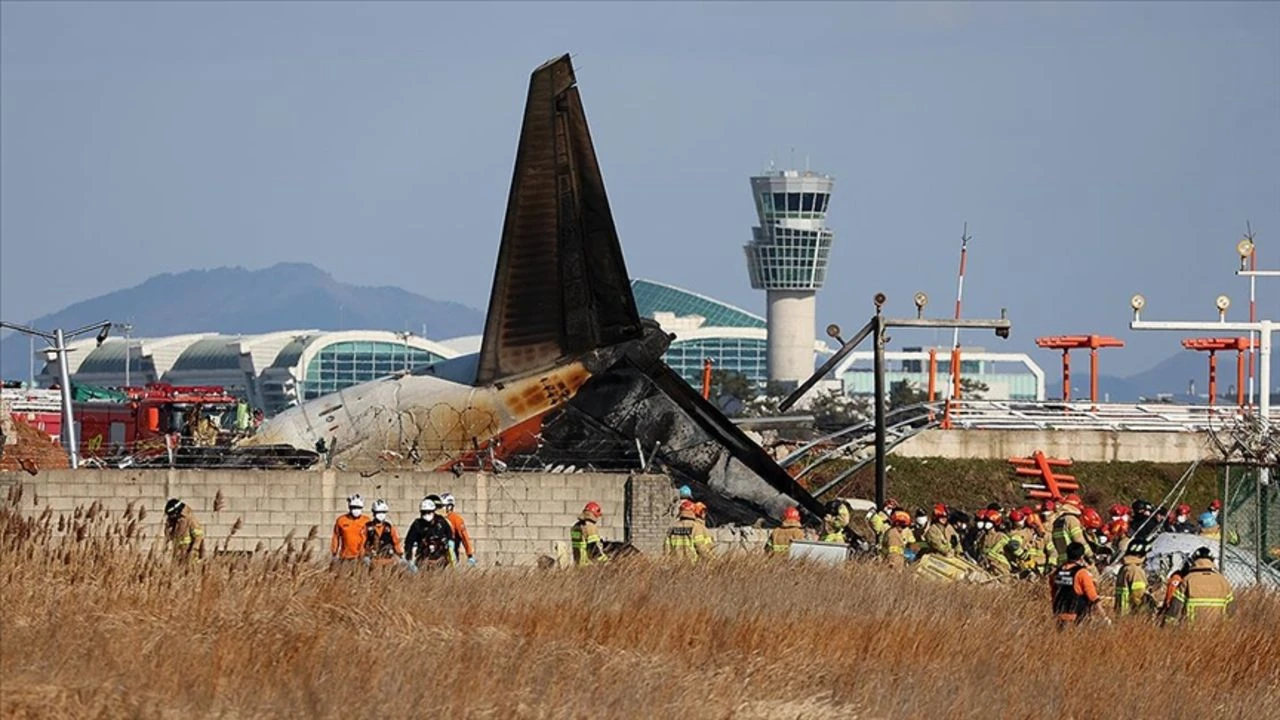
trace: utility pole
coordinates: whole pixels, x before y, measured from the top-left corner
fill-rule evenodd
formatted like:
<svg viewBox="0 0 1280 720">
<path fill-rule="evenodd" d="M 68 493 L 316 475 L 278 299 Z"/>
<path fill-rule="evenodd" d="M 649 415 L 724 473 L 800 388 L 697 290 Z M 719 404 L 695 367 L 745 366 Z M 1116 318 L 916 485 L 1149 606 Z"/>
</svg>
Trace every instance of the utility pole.
<svg viewBox="0 0 1280 720">
<path fill-rule="evenodd" d="M 942 329 L 992 329 L 1001 339 L 1008 339 L 1012 326 L 1003 310 L 999 319 L 973 319 L 967 320 L 927 319 L 922 316 L 929 296 L 919 291 L 913 298 L 918 312 L 916 318 L 889 318 L 882 315 L 882 308 L 887 299 L 884 293 L 877 293 L 874 298 L 875 313 L 851 340 L 845 342 L 840 336 L 840 327 L 834 324 L 827 327 L 828 335 L 840 342 L 842 346 L 820 368 L 785 399 L 778 408 L 785 412 L 825 376 L 833 370 L 869 335 L 874 335 L 874 362 L 875 489 L 877 507 L 883 507 L 886 497 L 887 481 L 886 398 L 884 349 L 889 339 L 884 333 L 888 327 Z"/>
<path fill-rule="evenodd" d="M 53 343 L 52 349 L 57 356 L 59 368 L 62 420 L 62 436 L 70 467 L 77 470 L 79 463 L 79 456 L 75 425 L 71 386 L 66 342 L 82 334 L 98 331 L 97 342 L 99 346 L 107 339 L 112 323 L 105 321 L 84 326 L 67 333 L 60 328 L 50 332 L 43 331 L 17 324 L 0 321 L 0 328 L 7 328 L 34 337 L 40 337 Z"/>
<path fill-rule="evenodd" d="M 130 369 L 131 371 L 131 333 L 134 327 L 131 323 L 113 323 L 111 327 L 123 330 L 124 335 L 125 349 L 124 384 L 127 389 L 131 384 Z"/>
</svg>

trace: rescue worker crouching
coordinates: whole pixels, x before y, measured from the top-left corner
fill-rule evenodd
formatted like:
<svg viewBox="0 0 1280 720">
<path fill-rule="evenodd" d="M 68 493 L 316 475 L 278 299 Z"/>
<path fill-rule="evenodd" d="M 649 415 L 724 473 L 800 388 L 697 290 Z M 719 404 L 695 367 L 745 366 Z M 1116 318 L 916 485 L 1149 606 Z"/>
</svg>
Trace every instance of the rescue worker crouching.
<svg viewBox="0 0 1280 720">
<path fill-rule="evenodd" d="M 421 569 L 442 569 L 450 566 L 450 546 L 453 536 L 452 528 L 446 519 L 438 515 L 435 501 L 425 497 L 420 503 L 420 517 L 412 523 L 405 537 L 404 558 L 413 567 Z"/>
<path fill-rule="evenodd" d="M 354 494 L 348 498 L 348 512 L 338 517 L 335 523 L 331 539 L 331 556 L 336 561 L 352 561 L 361 559 L 364 554 L 365 530 L 369 520 L 368 516 L 363 516 L 364 502 L 360 494 Z"/>
<path fill-rule="evenodd" d="M 848 525 L 850 518 L 848 506 L 839 500 L 832 500 L 826 504 L 826 513 L 823 518 L 823 529 L 820 541 L 825 542 L 846 543 L 845 531 Z"/>
<path fill-rule="evenodd" d="M 690 499 L 682 500 L 679 506 L 677 519 L 673 525 L 669 528 L 664 546 L 664 555 L 695 564 L 701 558 L 709 557 L 709 551 L 702 548 L 709 548 L 710 537 L 705 525 L 698 521 L 695 505 Z M 703 536 L 707 540 L 699 540 Z"/>
<path fill-rule="evenodd" d="M 190 508 L 180 499 L 170 498 L 165 505 L 166 527 L 166 537 L 172 544 L 173 558 L 184 561 L 194 558 L 202 561 L 205 555 L 204 536 L 204 529 Z"/>
<path fill-rule="evenodd" d="M 905 568 L 906 562 L 905 552 L 909 537 L 911 521 L 911 516 L 903 510 L 894 510 L 889 519 L 890 526 L 882 536 L 881 544 L 882 556 L 892 569 L 899 570 Z"/>
<path fill-rule="evenodd" d="M 1224 576 L 1215 568 L 1210 549 L 1202 546 L 1191 555 L 1190 564 L 1173 594 L 1163 619 L 1180 622 L 1197 623 L 1220 621 L 1235 614 L 1233 589 Z"/>
<path fill-rule="evenodd" d="M 388 518 L 389 506 L 384 500 L 378 499 L 372 505 L 372 518 L 365 526 L 364 554 L 367 562 L 376 567 L 385 567 L 397 564 L 404 553 L 398 533 Z"/>
<path fill-rule="evenodd" d="M 933 521 L 925 531 L 923 537 L 926 551 L 946 557 L 954 557 L 957 553 L 960 546 L 960 540 L 956 531 L 950 524 L 948 508 L 943 504 L 936 504 L 933 509 Z"/>
<path fill-rule="evenodd" d="M 805 539 L 805 534 L 800 522 L 800 515 L 797 507 L 791 506 L 783 510 L 781 526 L 771 530 L 765 548 L 767 556 L 785 556 L 789 553 L 792 542 Z"/>
<path fill-rule="evenodd" d="M 575 566 L 585 566 L 609 562 L 609 558 L 604 549 L 603 542 L 599 534 L 598 523 L 602 516 L 602 508 L 597 502 L 591 501 L 586 504 L 579 518 L 570 529 L 570 534 L 572 557 Z"/>
</svg>

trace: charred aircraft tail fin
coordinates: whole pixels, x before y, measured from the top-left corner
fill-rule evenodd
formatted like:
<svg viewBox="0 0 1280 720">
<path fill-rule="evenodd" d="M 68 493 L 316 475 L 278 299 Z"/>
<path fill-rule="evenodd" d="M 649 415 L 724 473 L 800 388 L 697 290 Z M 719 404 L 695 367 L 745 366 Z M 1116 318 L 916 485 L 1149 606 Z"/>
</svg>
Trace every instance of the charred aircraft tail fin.
<svg viewBox="0 0 1280 720">
<path fill-rule="evenodd" d="M 537 67 L 531 77 L 477 371 L 477 386 L 539 370 L 576 354 L 640 337 L 641 327 L 620 246 L 582 106 L 570 57 L 566 54 Z"/>
</svg>

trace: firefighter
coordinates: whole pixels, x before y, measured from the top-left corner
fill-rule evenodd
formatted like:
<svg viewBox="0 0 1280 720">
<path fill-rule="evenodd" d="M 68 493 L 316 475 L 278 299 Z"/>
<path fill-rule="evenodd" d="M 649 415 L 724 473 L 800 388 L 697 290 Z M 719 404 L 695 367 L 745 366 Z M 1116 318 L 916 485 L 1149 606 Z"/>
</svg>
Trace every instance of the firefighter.
<svg viewBox="0 0 1280 720">
<path fill-rule="evenodd" d="M 461 550 L 466 556 L 468 565 L 474 567 L 476 563 L 474 551 L 474 545 L 466 526 L 463 516 L 455 510 L 455 498 L 451 493 L 446 493 L 441 496 L 445 509 L 445 517 L 452 529 L 456 545 L 455 556 L 459 555 L 456 550 Z"/>
<path fill-rule="evenodd" d="M 1058 516 L 1057 505 L 1052 499 L 1043 501 L 1039 506 L 1038 513 L 1043 534 L 1042 543 L 1045 556 L 1045 572 L 1048 573 L 1056 569 L 1060 561 L 1057 551 L 1052 532 Z"/>
<path fill-rule="evenodd" d="M 1190 521 L 1190 517 L 1191 509 L 1190 505 L 1184 503 L 1177 506 L 1176 510 L 1176 514 L 1173 514 L 1169 527 L 1172 532 L 1187 534 L 1196 534 L 1197 528 Z"/>
<path fill-rule="evenodd" d="M 364 556 L 374 567 L 394 565 L 404 553 L 399 536 L 392 523 L 388 520 L 389 506 L 383 499 L 376 499 L 372 506 L 372 518 L 365 526 Z"/>
<path fill-rule="evenodd" d="M 1161 530 L 1160 525 L 1153 516 L 1154 507 L 1151 503 L 1140 498 L 1131 503 L 1132 515 L 1131 521 L 1132 539 L 1145 546 L 1149 546 L 1151 541 Z"/>
<path fill-rule="evenodd" d="M 417 568 L 440 569 L 450 567 L 450 544 L 453 538 L 453 529 L 447 520 L 438 515 L 435 501 L 427 497 L 420 502 L 420 517 L 411 524 L 405 538 L 404 558 L 410 565 Z"/>
<path fill-rule="evenodd" d="M 881 541 L 882 556 L 892 569 L 899 570 L 903 569 L 907 563 L 905 553 L 912 520 L 910 515 L 904 510 L 894 510 L 890 516 L 890 527 L 883 535 Z"/>
<path fill-rule="evenodd" d="M 926 551 L 946 557 L 954 557 L 959 550 L 960 541 L 955 529 L 951 525 L 949 519 L 949 509 L 943 504 L 939 503 L 933 507 L 933 521 L 924 533 L 924 540 Z"/>
<path fill-rule="evenodd" d="M 998 511 L 987 510 L 980 524 L 983 531 L 979 544 L 982 561 L 993 574 L 1000 577 L 1010 575 L 1012 571 L 1011 556 L 1020 562 L 1025 553 L 1019 541 L 1012 539 L 1002 528 L 1003 519 Z"/>
<path fill-rule="evenodd" d="M 957 510 L 952 510 L 949 515 L 949 522 L 955 530 L 960 542 L 960 550 L 968 560 L 977 561 L 977 541 L 978 533 L 975 523 L 967 513 Z"/>
<path fill-rule="evenodd" d="M 789 506 L 783 512 L 781 525 L 771 530 L 765 547 L 767 557 L 788 555 L 792 541 L 805 540 L 805 534 L 800 523 L 800 515 L 798 509 L 794 506 Z"/>
<path fill-rule="evenodd" d="M 694 502 L 693 507 L 696 523 L 695 532 L 693 537 L 696 551 L 699 559 L 710 559 L 714 554 L 714 548 L 715 542 L 713 536 L 708 532 L 706 521 L 706 505 L 701 502 Z"/>
<path fill-rule="evenodd" d="M 1072 541 L 1063 549 L 1068 561 L 1054 570 L 1050 578 L 1051 600 L 1053 611 L 1060 631 L 1069 625 L 1083 622 L 1096 612 L 1102 614 L 1101 599 L 1097 592 L 1096 585 L 1085 558 L 1086 548 L 1082 542 Z"/>
<path fill-rule="evenodd" d="M 354 494 L 348 498 L 348 512 L 338 517 L 335 523 L 331 539 L 331 556 L 337 561 L 350 561 L 362 558 L 364 553 L 365 530 L 370 518 L 363 516 L 364 502 L 360 494 Z"/>
<path fill-rule="evenodd" d="M 602 516 L 602 508 L 597 502 L 591 501 L 586 504 L 579 518 L 571 528 L 570 533 L 572 557 L 575 565 L 580 566 L 586 566 L 594 564 L 606 563 L 609 559 L 604 549 L 603 542 L 598 532 L 598 524 Z"/>
<path fill-rule="evenodd" d="M 1179 622 L 1195 622 L 1218 621 L 1235 615 L 1233 588 L 1223 575 L 1215 569 L 1210 548 L 1202 546 L 1192 553 L 1190 565 L 1176 589 L 1164 617 Z"/>
<path fill-rule="evenodd" d="M 876 539 L 877 543 L 881 543 L 884 535 L 891 525 L 890 518 L 893 512 L 898 508 L 898 502 L 891 498 L 885 501 L 884 507 L 872 514 L 869 518 L 869 523 Z"/>
<path fill-rule="evenodd" d="M 1148 592 L 1147 577 L 1142 564 L 1144 551 L 1140 548 L 1135 548 L 1131 551 L 1126 551 L 1122 562 L 1122 566 L 1116 578 L 1115 593 L 1115 611 L 1119 617 L 1137 613 L 1150 606 Z"/>
<path fill-rule="evenodd" d="M 1080 497 L 1073 494 L 1066 497 L 1058 507 L 1058 514 L 1052 526 L 1052 537 L 1056 558 L 1066 557 L 1066 548 L 1071 542 L 1080 543 L 1085 549 L 1085 560 L 1091 562 L 1094 554 L 1087 541 L 1081 519 L 1082 511 Z"/>
<path fill-rule="evenodd" d="M 172 544 L 173 558 L 185 561 L 194 558 L 202 561 L 205 555 L 204 538 L 205 533 L 202 525 L 195 516 L 192 510 L 180 499 L 172 498 L 167 501 L 164 509 L 166 518 L 166 537 Z"/>
<path fill-rule="evenodd" d="M 664 555 L 682 560 L 686 560 L 691 563 L 696 563 L 699 556 L 695 535 L 706 532 L 705 526 L 700 526 L 697 520 L 695 506 L 691 500 L 686 499 L 681 501 L 675 523 L 669 528 L 664 546 Z"/>
<path fill-rule="evenodd" d="M 1093 507 L 1086 507 L 1081 511 L 1080 522 L 1083 529 L 1087 548 L 1092 551 L 1093 560 L 1101 565 L 1109 563 L 1112 553 L 1109 543 L 1109 538 L 1105 535 L 1103 521 L 1101 516 Z"/>
<path fill-rule="evenodd" d="M 846 505 L 838 500 L 833 500 L 826 504 L 826 513 L 823 519 L 823 530 L 820 540 L 824 542 L 842 543 L 846 542 L 845 530 L 849 522 L 849 513 Z"/>
<path fill-rule="evenodd" d="M 1016 539 L 1023 552 L 1018 565 L 1020 572 L 1024 574 L 1039 574 L 1045 562 L 1043 547 L 1034 529 L 1027 525 L 1027 514 L 1021 509 L 1015 509 L 1010 514 L 1011 527 L 1010 534 L 1011 539 Z"/>
</svg>

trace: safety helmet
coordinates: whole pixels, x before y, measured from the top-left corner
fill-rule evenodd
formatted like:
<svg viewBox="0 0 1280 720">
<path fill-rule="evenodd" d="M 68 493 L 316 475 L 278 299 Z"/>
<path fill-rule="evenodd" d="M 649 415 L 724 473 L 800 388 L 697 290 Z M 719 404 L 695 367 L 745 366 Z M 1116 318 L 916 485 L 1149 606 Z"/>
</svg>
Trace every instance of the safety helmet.
<svg viewBox="0 0 1280 720">
<path fill-rule="evenodd" d="M 794 506 L 790 506 L 785 508 L 782 514 L 783 521 L 799 521 L 800 517 L 798 508 Z"/>
<path fill-rule="evenodd" d="M 683 499 L 692 497 L 692 493 L 691 488 L 687 485 L 682 485 L 679 489 L 679 497 Z"/>
<path fill-rule="evenodd" d="M 582 512 L 599 517 L 602 515 L 602 507 L 595 501 L 589 501 L 584 507 L 584 511 Z"/>
<path fill-rule="evenodd" d="M 1191 560 L 1211 559 L 1212 555 L 1209 547 L 1205 546 L 1201 546 L 1194 551 L 1191 555 Z"/>
<path fill-rule="evenodd" d="M 902 510 L 895 510 L 890 517 L 890 521 L 893 526 L 906 527 L 910 525 L 912 521 L 911 516 L 906 512 Z"/>
<path fill-rule="evenodd" d="M 376 499 L 372 506 L 372 511 L 374 514 L 381 513 L 385 513 L 389 511 L 389 505 L 382 499 Z"/>
<path fill-rule="evenodd" d="M 893 498 L 890 498 L 885 501 L 884 510 L 891 511 L 898 508 L 899 504 L 897 500 Z"/>
<path fill-rule="evenodd" d="M 364 509 L 364 500 L 360 494 L 354 494 L 347 499 L 348 508 L 355 509 L 357 508 Z"/>
<path fill-rule="evenodd" d="M 1081 513 L 1081 523 L 1084 527 L 1095 530 L 1100 530 L 1103 526 L 1103 521 L 1097 510 L 1091 507 L 1085 507 Z"/>
<path fill-rule="evenodd" d="M 428 494 L 427 498 L 432 500 L 436 505 L 438 509 L 444 506 L 444 502 L 441 496 L 437 494 Z"/>
<path fill-rule="evenodd" d="M 693 502 L 693 508 L 695 517 L 700 518 L 704 518 L 706 513 L 706 505 L 701 502 Z"/>
<path fill-rule="evenodd" d="M 684 513 L 692 513 L 694 510 L 694 505 L 693 500 L 685 499 L 680 501 L 679 508 L 679 512 L 683 514 Z"/>
<path fill-rule="evenodd" d="M 1202 527 L 1208 529 L 1214 528 L 1218 525 L 1216 517 L 1212 511 L 1203 512 L 1199 517 L 1199 522 Z"/>
<path fill-rule="evenodd" d="M 1134 500 L 1131 507 L 1135 515 L 1144 514 L 1150 514 L 1154 508 L 1151 503 L 1143 499 L 1139 498 Z"/>
<path fill-rule="evenodd" d="M 1024 517 L 1031 517 L 1034 513 L 1033 509 L 1029 506 L 1023 506 L 1018 508 Z"/>
<path fill-rule="evenodd" d="M 453 495 L 449 493 L 444 493 L 441 497 L 443 504 L 447 507 L 455 507 L 455 499 Z"/>
<path fill-rule="evenodd" d="M 1120 518 L 1112 521 L 1107 528 L 1106 535 L 1113 537 L 1121 537 L 1127 535 L 1129 530 L 1129 524 L 1127 520 Z"/>
<path fill-rule="evenodd" d="M 1177 505 L 1177 515 L 1189 515 L 1191 512 L 1191 505 L 1184 503 Z"/>
<path fill-rule="evenodd" d="M 1051 499 L 1043 501 L 1042 505 L 1041 512 L 1046 513 L 1051 513 L 1055 512 L 1057 507 L 1057 503 Z"/>
<path fill-rule="evenodd" d="M 1127 515 L 1129 511 L 1129 507 L 1122 504 L 1117 503 L 1110 506 L 1110 515 L 1114 518 L 1118 518 Z"/>
<path fill-rule="evenodd" d="M 1000 512 L 993 510 L 988 510 L 986 516 L 987 522 L 991 523 L 994 526 L 999 526 L 1002 522 L 1003 518 Z"/>
<path fill-rule="evenodd" d="M 434 501 L 429 498 L 424 498 L 420 504 L 420 512 L 425 514 L 428 513 L 434 513 L 436 509 L 436 505 Z"/>
<path fill-rule="evenodd" d="M 1067 504 L 1076 506 L 1079 509 L 1082 505 L 1082 501 L 1079 495 L 1073 493 L 1066 496 L 1062 501 Z"/>
<path fill-rule="evenodd" d="M 1009 518 L 1012 522 L 1017 523 L 1024 522 L 1025 516 L 1021 510 L 1022 509 L 1015 509 L 1010 512 Z"/>
<path fill-rule="evenodd" d="M 1209 505 L 1209 510 L 1214 511 L 1220 510 L 1222 506 L 1222 502 L 1218 499 L 1214 499 Z"/>
<path fill-rule="evenodd" d="M 933 508 L 933 515 L 936 520 L 948 519 L 948 509 L 946 505 L 938 502 Z"/>
<path fill-rule="evenodd" d="M 174 498 L 170 498 L 166 503 L 164 510 L 165 514 L 172 516 L 180 514 L 185 507 L 185 504 L 180 499 Z"/>
</svg>

